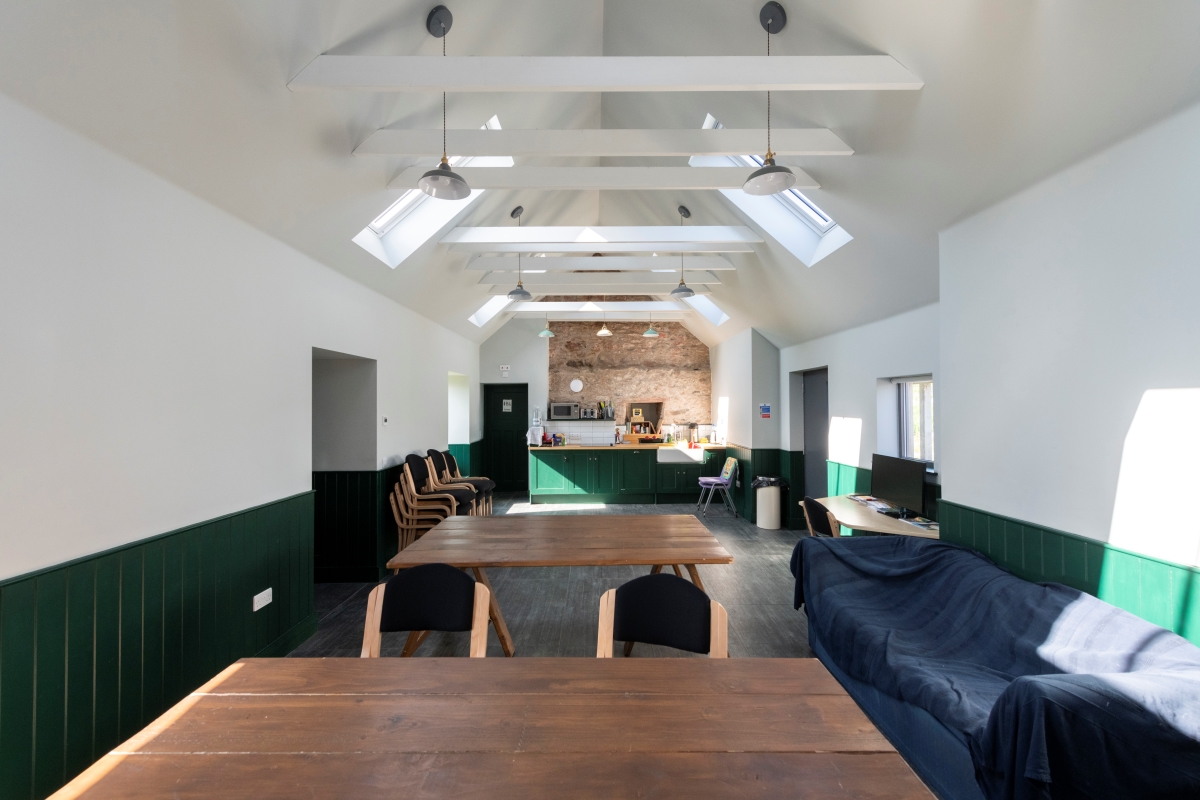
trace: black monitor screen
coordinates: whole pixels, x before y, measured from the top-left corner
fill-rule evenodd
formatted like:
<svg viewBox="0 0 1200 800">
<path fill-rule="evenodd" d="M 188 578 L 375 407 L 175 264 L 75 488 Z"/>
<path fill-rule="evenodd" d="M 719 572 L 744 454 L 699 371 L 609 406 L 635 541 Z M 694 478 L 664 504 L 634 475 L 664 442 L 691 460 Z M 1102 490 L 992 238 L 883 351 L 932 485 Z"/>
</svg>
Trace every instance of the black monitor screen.
<svg viewBox="0 0 1200 800">
<path fill-rule="evenodd" d="M 871 483 L 873 496 L 914 512 L 923 513 L 923 502 L 926 464 L 922 462 L 892 457 L 873 453 Z"/>
</svg>

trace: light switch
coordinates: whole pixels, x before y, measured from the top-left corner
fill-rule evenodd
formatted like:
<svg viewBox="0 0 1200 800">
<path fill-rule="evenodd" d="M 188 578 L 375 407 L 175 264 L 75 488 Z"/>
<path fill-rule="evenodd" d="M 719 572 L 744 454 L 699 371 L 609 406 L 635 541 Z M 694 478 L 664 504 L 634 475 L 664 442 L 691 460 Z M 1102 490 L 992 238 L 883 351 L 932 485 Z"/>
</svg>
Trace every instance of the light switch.
<svg viewBox="0 0 1200 800">
<path fill-rule="evenodd" d="M 256 612 L 272 602 L 272 588 L 268 588 L 265 590 L 255 595 L 252 601 L 252 610 Z"/>
</svg>

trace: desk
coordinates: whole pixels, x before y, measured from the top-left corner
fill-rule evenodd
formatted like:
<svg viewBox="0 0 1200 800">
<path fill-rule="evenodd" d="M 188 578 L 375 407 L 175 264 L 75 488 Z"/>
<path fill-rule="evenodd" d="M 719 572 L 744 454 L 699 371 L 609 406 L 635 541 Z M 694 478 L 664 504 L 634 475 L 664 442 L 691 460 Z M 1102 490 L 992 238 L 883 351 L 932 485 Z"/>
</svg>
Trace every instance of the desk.
<svg viewBox="0 0 1200 800">
<path fill-rule="evenodd" d="M 458 516 L 445 519 L 391 559 L 386 566 L 394 570 L 430 563 L 444 563 L 473 570 L 477 580 L 492 588 L 486 574 L 486 567 L 516 567 L 646 565 L 658 572 L 663 565 L 685 565 L 695 585 L 703 588 L 696 564 L 733 564 L 733 557 L 694 515 L 543 515 L 530 514 L 507 516 Z M 491 619 L 506 655 L 514 656 L 514 646 L 493 590 L 491 597 Z M 419 646 L 422 637 L 411 637 L 406 652 Z"/>
<path fill-rule="evenodd" d="M 487 798 L 754 797 L 856 798 L 934 800 L 930 792 L 817 659 L 382 659 L 242 659 L 100 760 L 62 790 L 62 797 L 136 798 Z"/>
<path fill-rule="evenodd" d="M 848 496 L 822 497 L 818 501 L 830 511 L 841 525 L 853 529 L 876 533 L 903 535 L 924 538 L 939 539 L 939 532 L 924 530 L 913 525 L 877 512 L 852 500 Z"/>
</svg>

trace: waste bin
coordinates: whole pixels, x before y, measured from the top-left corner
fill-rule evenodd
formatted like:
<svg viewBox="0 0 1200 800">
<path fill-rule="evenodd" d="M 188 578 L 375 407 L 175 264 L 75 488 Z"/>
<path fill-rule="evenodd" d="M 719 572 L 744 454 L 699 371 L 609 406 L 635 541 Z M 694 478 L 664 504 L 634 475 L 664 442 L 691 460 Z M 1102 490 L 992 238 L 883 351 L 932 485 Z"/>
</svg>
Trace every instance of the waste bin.
<svg viewBox="0 0 1200 800">
<path fill-rule="evenodd" d="M 774 530 L 779 529 L 781 520 L 785 491 L 788 487 L 787 481 L 779 477 L 765 476 L 759 476 L 752 482 L 751 487 L 755 492 L 756 516 L 756 523 L 759 528 Z"/>
</svg>

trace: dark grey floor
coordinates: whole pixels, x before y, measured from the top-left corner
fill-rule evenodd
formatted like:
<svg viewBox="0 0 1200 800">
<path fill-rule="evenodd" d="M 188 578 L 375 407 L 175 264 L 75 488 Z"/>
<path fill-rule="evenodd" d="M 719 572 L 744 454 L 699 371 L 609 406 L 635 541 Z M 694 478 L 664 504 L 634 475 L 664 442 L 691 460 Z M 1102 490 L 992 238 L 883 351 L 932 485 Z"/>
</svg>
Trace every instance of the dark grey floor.
<svg viewBox="0 0 1200 800">
<path fill-rule="evenodd" d="M 813 657 L 807 643 L 806 616 L 791 607 L 794 584 L 787 565 L 799 532 L 763 530 L 713 505 L 703 522 L 735 558 L 733 565 L 698 566 L 709 595 L 727 608 L 729 619 L 729 649 L 731 657 Z M 488 575 L 512 635 L 517 656 L 595 656 L 599 602 L 602 592 L 648 572 L 648 567 L 489 568 Z M 361 647 L 367 595 L 374 584 L 336 584 L 316 585 L 315 604 L 320 621 L 317 633 L 289 655 L 294 657 L 359 656 Z M 526 495 L 496 496 L 493 513 L 620 514 L 695 514 L 693 505 L 615 505 L 599 508 L 558 507 L 530 512 Z M 417 656 L 467 656 L 469 633 L 433 633 L 419 649 Z M 384 634 L 382 655 L 399 655 L 407 635 L 401 633 Z M 633 656 L 687 656 L 691 654 L 664 648 L 636 645 Z M 489 628 L 488 657 L 503 655 L 495 632 Z"/>
</svg>

